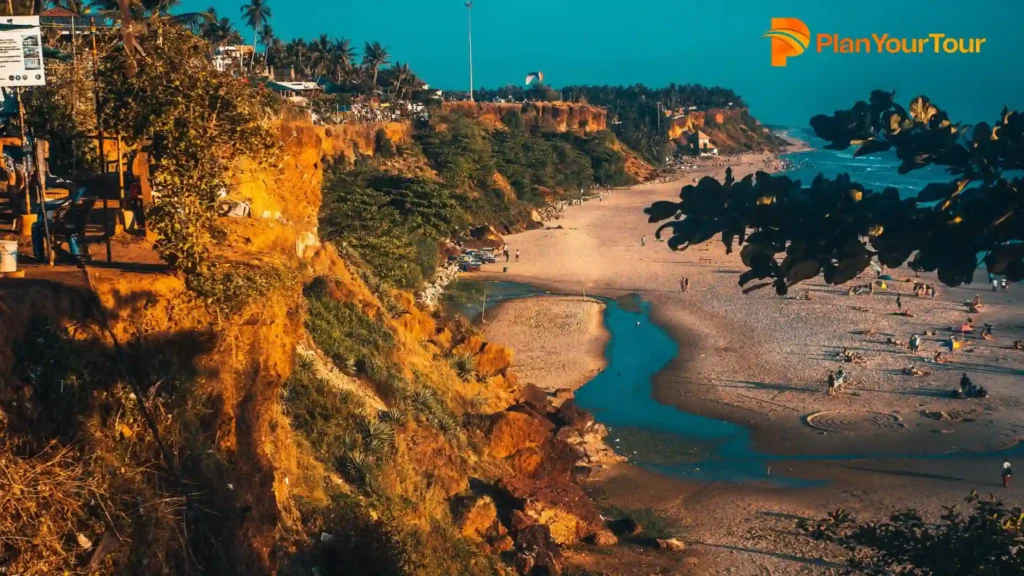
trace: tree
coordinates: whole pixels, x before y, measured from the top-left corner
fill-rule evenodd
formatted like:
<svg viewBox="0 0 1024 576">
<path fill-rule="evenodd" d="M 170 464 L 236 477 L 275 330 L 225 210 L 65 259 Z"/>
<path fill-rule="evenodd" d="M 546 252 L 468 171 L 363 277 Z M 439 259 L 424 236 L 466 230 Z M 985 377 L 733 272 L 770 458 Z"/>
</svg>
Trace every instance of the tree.
<svg viewBox="0 0 1024 576">
<path fill-rule="evenodd" d="M 216 228 L 216 204 L 221 190 L 226 187 L 227 170 L 242 156 L 261 162 L 269 160 L 275 149 L 275 136 L 263 120 L 275 113 L 268 94 L 217 72 L 209 58 L 209 47 L 201 39 L 178 26 L 149 27 L 138 36 L 146 51 L 146 59 L 139 59 L 137 74 L 126 74 L 129 58 L 123 46 L 111 51 L 100 62 L 103 116 L 108 127 L 149 154 L 152 183 L 161 190 L 160 200 L 147 211 L 147 223 L 160 236 L 154 247 L 165 261 L 190 275 L 204 271 L 205 256 Z"/>
<path fill-rule="evenodd" d="M 951 175 L 951 181 L 930 183 L 914 197 L 901 198 L 895 187 L 872 192 L 843 174 L 829 180 L 820 175 L 806 189 L 786 176 L 773 176 L 760 172 L 737 183 L 729 170 L 723 183 L 707 177 L 682 189 L 679 202 L 657 201 L 645 210 L 651 223 L 673 219 L 659 228 L 657 234 L 670 229 L 669 248 L 681 250 L 719 235 L 730 253 L 735 239 L 742 247 L 741 257 L 748 270 L 739 277 L 741 287 L 754 280 L 767 280 L 744 290 L 748 292 L 774 284 L 777 294 L 786 294 L 789 287 L 822 273 L 826 283 L 837 285 L 850 281 L 867 268 L 875 257 L 884 266 L 897 267 L 908 261 L 914 271 L 938 271 L 938 279 L 951 287 L 970 283 L 978 264 L 976 255 L 982 253 L 988 272 L 1016 281 L 1024 279 L 1024 181 L 1017 171 L 1024 169 L 1024 115 L 1004 109 L 993 126 L 983 122 L 972 127 L 953 122 L 925 96 L 918 96 L 907 110 L 894 101 L 894 92 L 874 91 L 868 101 L 859 101 L 850 109 L 810 119 L 816 134 L 830 143 L 828 149 L 844 150 L 858 143 L 857 156 L 895 149 L 901 175 L 928 165 L 944 166 Z M 775 256 L 785 252 L 781 264 Z M 747 227 L 755 230 L 746 238 Z"/>
<path fill-rule="evenodd" d="M 1020 507 L 1008 508 L 996 499 L 983 499 L 974 492 L 964 500 L 973 508 L 966 516 L 954 506 L 946 507 L 938 522 L 927 522 L 915 509 L 897 512 L 884 522 L 859 523 L 841 508 L 826 518 L 803 528 L 814 538 L 838 543 L 851 552 L 849 565 L 859 573 L 905 575 L 962 576 L 1024 574 L 1024 512 Z"/>
<path fill-rule="evenodd" d="M 387 71 L 388 81 L 395 96 L 400 99 L 405 99 L 419 81 L 408 64 L 396 63 Z"/>
<path fill-rule="evenodd" d="M 379 67 L 389 62 L 390 55 L 388 54 L 387 49 L 378 42 L 371 43 L 367 42 L 364 49 L 363 64 L 366 68 L 372 70 L 372 83 L 375 90 L 378 84 L 378 75 Z"/>
<path fill-rule="evenodd" d="M 250 3 L 240 7 L 240 11 L 247 26 L 253 29 L 253 54 L 250 64 L 250 72 L 251 74 L 254 62 L 259 29 L 271 18 L 271 11 L 265 0 L 250 0 Z"/>
</svg>

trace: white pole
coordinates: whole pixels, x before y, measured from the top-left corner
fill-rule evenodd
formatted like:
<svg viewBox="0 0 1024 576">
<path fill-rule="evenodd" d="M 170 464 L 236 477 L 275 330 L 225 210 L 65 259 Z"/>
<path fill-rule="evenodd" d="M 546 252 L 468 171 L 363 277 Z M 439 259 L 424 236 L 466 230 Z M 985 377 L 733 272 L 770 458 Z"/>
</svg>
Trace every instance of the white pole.
<svg viewBox="0 0 1024 576">
<path fill-rule="evenodd" d="M 469 85 L 470 83 L 469 97 L 470 101 L 474 101 L 473 61 L 472 58 L 472 26 L 471 11 L 473 4 L 471 1 L 466 2 L 468 21 L 468 29 L 469 51 Z"/>
</svg>

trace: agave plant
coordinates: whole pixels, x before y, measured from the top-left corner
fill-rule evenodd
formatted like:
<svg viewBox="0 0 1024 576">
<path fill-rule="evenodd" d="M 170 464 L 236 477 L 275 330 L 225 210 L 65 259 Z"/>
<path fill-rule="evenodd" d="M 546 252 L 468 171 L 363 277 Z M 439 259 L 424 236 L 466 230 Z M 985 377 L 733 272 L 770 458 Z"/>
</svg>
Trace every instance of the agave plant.
<svg viewBox="0 0 1024 576">
<path fill-rule="evenodd" d="M 452 367 L 463 381 L 468 381 L 476 376 L 476 360 L 474 357 L 467 355 L 455 355 L 450 362 Z"/>
</svg>

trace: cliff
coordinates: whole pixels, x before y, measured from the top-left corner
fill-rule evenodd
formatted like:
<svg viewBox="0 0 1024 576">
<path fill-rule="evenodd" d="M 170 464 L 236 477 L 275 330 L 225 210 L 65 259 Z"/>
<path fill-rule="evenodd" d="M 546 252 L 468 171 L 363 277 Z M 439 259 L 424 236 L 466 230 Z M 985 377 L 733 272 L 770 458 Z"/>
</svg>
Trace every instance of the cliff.
<svg viewBox="0 0 1024 576">
<path fill-rule="evenodd" d="M 493 129 L 500 129 L 504 127 L 502 119 L 505 114 L 511 111 L 520 113 L 527 127 L 537 127 L 546 132 L 565 133 L 592 133 L 607 130 L 607 113 L 605 109 L 591 105 L 563 102 L 533 102 L 524 104 L 481 102 L 467 102 L 443 102 L 442 112 L 457 112 L 469 117 L 478 119 L 487 126 Z"/>
<path fill-rule="evenodd" d="M 773 150 L 784 144 L 764 127 L 744 108 L 710 108 L 706 111 L 691 111 L 680 117 L 673 119 L 668 130 L 668 139 L 683 147 L 689 147 L 689 136 L 699 129 L 708 135 L 713 145 L 717 147 L 721 153 L 737 153 L 747 151 L 767 149 Z"/>
<path fill-rule="evenodd" d="M 524 575 L 542 566 L 557 574 L 562 562 L 557 546 L 605 533 L 600 517 L 574 478 L 585 457 L 567 441 L 582 434 L 592 422 L 567 416 L 541 393 L 522 389 L 509 369 L 513 352 L 485 340 L 465 323 L 444 321 L 415 305 L 411 294 L 381 287 L 351 253 L 321 241 L 317 233 L 324 164 L 369 151 L 376 127 L 315 127 L 304 121 L 285 119 L 276 126 L 282 149 L 271 167 L 241 162 L 228 197 L 248 199 L 253 217 L 220 219 L 224 235 L 212 253 L 221 275 L 199 291 L 161 264 L 145 238 L 119 238 L 114 244 L 115 267 L 82 270 L 31 268 L 26 279 L 0 279 L 0 463 L 19 483 L 41 473 L 45 492 L 17 492 L 12 503 L 25 513 L 0 515 L 0 567 L 22 573 L 57 573 L 87 562 L 100 573 L 253 574 L 297 573 L 348 574 L 357 565 L 361 573 L 478 574 L 511 573 L 513 567 L 498 558 L 503 552 Z M 384 126 L 397 142 L 408 136 L 402 127 Z"/>
</svg>

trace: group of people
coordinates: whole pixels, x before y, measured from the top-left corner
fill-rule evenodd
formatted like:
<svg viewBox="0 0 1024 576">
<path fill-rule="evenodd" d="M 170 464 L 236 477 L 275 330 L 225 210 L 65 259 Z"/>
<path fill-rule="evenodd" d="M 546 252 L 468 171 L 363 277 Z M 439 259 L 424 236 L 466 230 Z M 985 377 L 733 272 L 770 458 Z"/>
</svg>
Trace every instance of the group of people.
<svg viewBox="0 0 1024 576">
<path fill-rule="evenodd" d="M 831 395 L 843 390 L 846 380 L 845 381 L 846 375 L 844 370 L 841 366 L 839 369 L 830 372 L 827 379 L 827 388 L 826 392 Z"/>
<path fill-rule="evenodd" d="M 502 244 L 502 252 L 505 258 L 505 262 L 508 263 L 510 259 L 510 250 L 507 244 Z M 520 262 L 520 253 L 519 249 L 515 249 L 515 262 Z"/>
<path fill-rule="evenodd" d="M 989 279 L 991 283 L 993 292 L 998 291 L 1000 288 L 1004 291 L 1008 291 L 1008 286 L 1006 278 L 998 279 L 990 274 Z"/>
<path fill-rule="evenodd" d="M 914 294 L 919 298 L 926 297 L 933 299 L 936 297 L 936 290 L 934 285 L 921 282 L 915 282 L 913 290 Z"/>
</svg>

